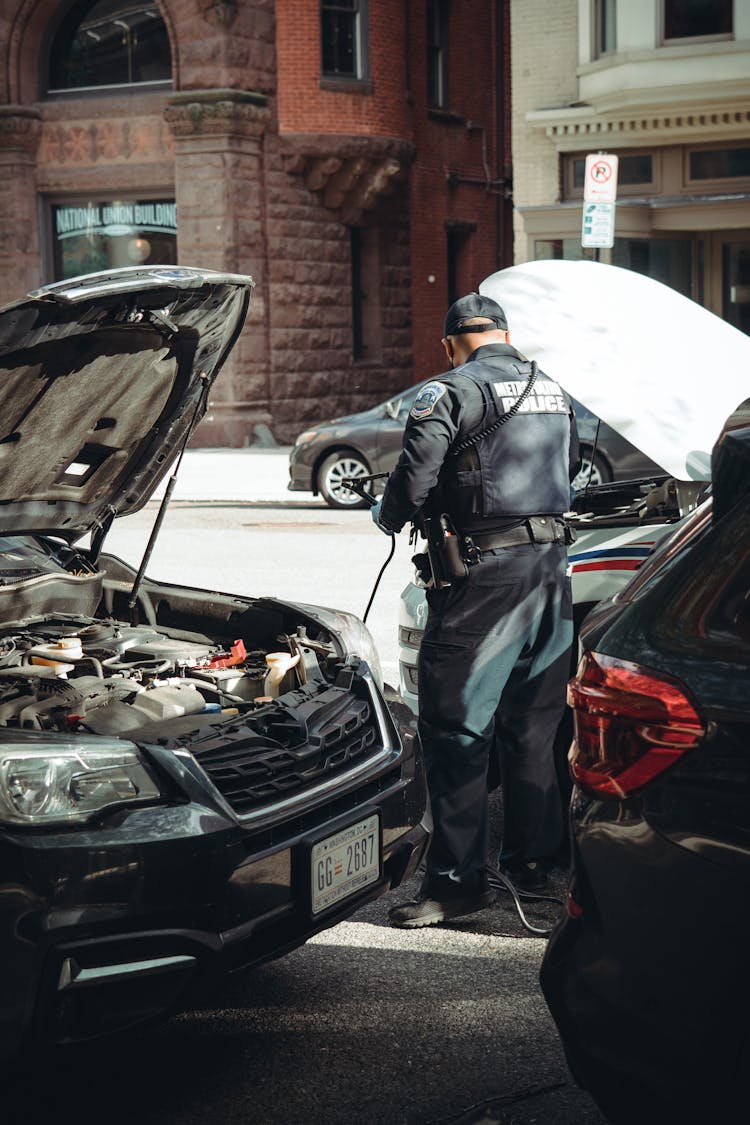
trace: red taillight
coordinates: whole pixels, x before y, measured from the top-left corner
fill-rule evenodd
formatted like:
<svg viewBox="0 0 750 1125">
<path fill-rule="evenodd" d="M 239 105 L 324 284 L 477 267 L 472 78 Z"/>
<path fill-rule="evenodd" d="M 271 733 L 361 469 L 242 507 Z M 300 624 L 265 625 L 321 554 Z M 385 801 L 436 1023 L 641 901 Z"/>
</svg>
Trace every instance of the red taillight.
<svg viewBox="0 0 750 1125">
<path fill-rule="evenodd" d="M 577 900 L 574 896 L 573 892 L 569 890 L 566 897 L 566 910 L 569 916 L 574 919 L 580 919 L 584 914 L 584 908 Z"/>
<path fill-rule="evenodd" d="M 705 734 L 705 725 L 683 685 L 671 676 L 631 663 L 592 652 L 584 654 L 575 677 L 568 685 L 568 701 L 574 712 L 575 735 L 569 755 L 571 776 L 582 790 L 599 797 L 621 798 L 633 795 L 660 775 L 700 742 Z"/>
</svg>

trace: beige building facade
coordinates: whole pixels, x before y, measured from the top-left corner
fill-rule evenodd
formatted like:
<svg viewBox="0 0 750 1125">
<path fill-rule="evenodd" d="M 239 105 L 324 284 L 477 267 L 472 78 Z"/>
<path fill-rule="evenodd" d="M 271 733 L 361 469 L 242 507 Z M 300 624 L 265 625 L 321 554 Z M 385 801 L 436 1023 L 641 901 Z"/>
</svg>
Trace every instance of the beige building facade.
<svg viewBox="0 0 750 1125">
<path fill-rule="evenodd" d="M 600 256 L 601 260 L 648 274 L 686 294 L 745 332 L 750 332 L 750 0 L 511 0 L 512 133 L 515 211 L 515 261 Z M 615 154 L 620 158 L 613 247 L 597 251 L 581 245 L 585 157 L 591 153 Z"/>
</svg>

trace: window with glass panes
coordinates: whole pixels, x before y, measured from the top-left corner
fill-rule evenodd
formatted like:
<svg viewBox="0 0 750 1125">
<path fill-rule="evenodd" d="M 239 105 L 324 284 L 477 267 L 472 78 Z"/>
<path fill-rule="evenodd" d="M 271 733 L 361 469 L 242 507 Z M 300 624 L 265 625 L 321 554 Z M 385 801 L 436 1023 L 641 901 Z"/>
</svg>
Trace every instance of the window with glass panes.
<svg viewBox="0 0 750 1125">
<path fill-rule="evenodd" d="M 427 58 L 428 104 L 431 108 L 446 109 L 449 103 L 448 64 L 449 0 L 429 0 L 427 7 Z"/>
<path fill-rule="evenodd" d="M 664 22 L 663 36 L 665 40 L 693 38 L 702 38 L 720 35 L 725 36 L 731 35 L 733 30 L 733 0 L 663 0 Z"/>
<path fill-rule="evenodd" d="M 129 3 L 125 0 L 84 0 L 73 5 L 63 20 L 53 40 L 50 56 L 48 92 L 53 93 L 60 91 L 169 81 L 171 77 L 171 56 L 167 30 L 156 3 Z"/>
<path fill-rule="evenodd" d="M 357 79 L 365 77 L 364 26 L 366 0 L 320 0 L 321 61 L 322 74 L 327 77 L 343 77 Z"/>
</svg>

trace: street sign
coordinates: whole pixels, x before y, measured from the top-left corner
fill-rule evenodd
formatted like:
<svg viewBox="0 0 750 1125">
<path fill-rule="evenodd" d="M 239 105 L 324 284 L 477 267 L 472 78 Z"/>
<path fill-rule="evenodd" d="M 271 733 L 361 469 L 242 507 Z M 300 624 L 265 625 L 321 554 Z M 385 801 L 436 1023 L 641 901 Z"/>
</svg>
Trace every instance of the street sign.
<svg viewBox="0 0 750 1125">
<path fill-rule="evenodd" d="M 584 200 L 588 202 L 607 203 L 614 203 L 617 195 L 618 157 L 612 154 L 599 153 L 597 154 L 588 154 L 586 158 L 584 186 Z"/>
<path fill-rule="evenodd" d="M 583 202 L 583 214 L 581 243 L 584 248 L 611 248 L 614 244 L 615 216 L 615 203 Z"/>
</svg>

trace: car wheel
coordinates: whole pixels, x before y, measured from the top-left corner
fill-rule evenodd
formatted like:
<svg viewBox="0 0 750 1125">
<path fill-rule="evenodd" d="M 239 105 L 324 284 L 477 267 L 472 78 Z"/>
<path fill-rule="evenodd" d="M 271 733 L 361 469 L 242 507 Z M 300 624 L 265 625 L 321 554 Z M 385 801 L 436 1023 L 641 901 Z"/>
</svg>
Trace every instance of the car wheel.
<svg viewBox="0 0 750 1125">
<path fill-rule="evenodd" d="M 345 479 L 362 477 L 370 474 L 370 467 L 360 456 L 350 451 L 340 451 L 329 456 L 322 462 L 318 474 L 318 488 L 327 504 L 333 508 L 348 509 L 368 507 L 367 502 L 342 484 Z"/>
<path fill-rule="evenodd" d="M 590 486 L 608 483 L 612 480 L 612 472 L 608 462 L 598 453 L 594 453 L 590 448 L 582 447 L 581 452 L 581 466 L 571 485 L 577 490 L 583 490 L 586 486 Z"/>
</svg>

